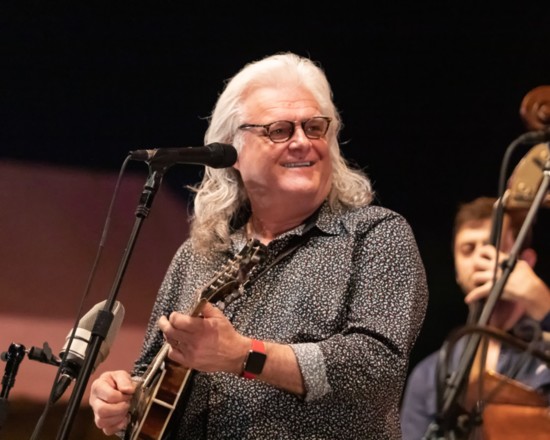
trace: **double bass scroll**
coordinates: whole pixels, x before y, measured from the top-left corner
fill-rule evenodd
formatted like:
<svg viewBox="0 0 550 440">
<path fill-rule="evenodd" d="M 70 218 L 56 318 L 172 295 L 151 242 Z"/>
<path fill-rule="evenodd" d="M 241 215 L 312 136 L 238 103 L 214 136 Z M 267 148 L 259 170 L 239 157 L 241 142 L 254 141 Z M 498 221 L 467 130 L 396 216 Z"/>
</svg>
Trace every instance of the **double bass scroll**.
<svg viewBox="0 0 550 440">
<path fill-rule="evenodd" d="M 536 131 L 543 130 L 550 128 L 550 85 L 542 85 L 537 87 L 536 87 L 527 93 L 520 104 L 520 116 L 528 130 L 532 130 Z"/>
</svg>

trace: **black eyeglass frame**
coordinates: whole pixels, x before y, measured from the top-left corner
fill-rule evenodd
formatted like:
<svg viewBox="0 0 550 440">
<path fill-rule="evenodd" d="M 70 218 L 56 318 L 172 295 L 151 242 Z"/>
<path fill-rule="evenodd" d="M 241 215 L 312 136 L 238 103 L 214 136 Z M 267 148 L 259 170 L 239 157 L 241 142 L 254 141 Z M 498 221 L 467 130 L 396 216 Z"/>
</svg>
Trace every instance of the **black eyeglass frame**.
<svg viewBox="0 0 550 440">
<path fill-rule="evenodd" d="M 282 143 L 286 142 L 294 136 L 296 124 L 298 123 L 301 125 L 302 129 L 307 137 L 314 140 L 319 139 L 325 135 L 328 131 L 332 118 L 327 116 L 314 116 L 314 117 L 307 119 L 303 121 L 294 121 L 280 120 L 276 121 L 266 124 L 243 124 L 237 129 L 244 130 L 251 128 L 263 128 L 265 132 L 264 136 L 268 137 L 272 142 L 277 143 Z M 283 122 L 291 124 L 292 128 L 287 138 L 280 140 L 273 140 L 268 129 L 274 124 L 280 123 Z M 309 122 L 316 119 L 321 119 L 326 120 L 327 124 L 324 132 L 318 136 L 309 136 L 305 126 Z"/>
</svg>

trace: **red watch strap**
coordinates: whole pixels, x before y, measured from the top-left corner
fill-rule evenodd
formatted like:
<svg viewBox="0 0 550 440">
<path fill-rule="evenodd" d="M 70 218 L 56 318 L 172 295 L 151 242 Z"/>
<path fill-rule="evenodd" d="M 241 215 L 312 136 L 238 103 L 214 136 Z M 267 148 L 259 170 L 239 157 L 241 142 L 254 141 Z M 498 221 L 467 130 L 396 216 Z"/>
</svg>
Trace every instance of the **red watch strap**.
<svg viewBox="0 0 550 440">
<path fill-rule="evenodd" d="M 251 342 L 251 348 L 249 352 L 258 352 L 266 354 L 264 342 L 260 340 L 252 339 Z M 242 377 L 249 379 L 253 379 L 257 376 L 256 375 L 245 370 L 243 370 L 242 375 Z M 245 360 L 244 367 L 246 367 L 246 363 L 248 359 L 248 355 L 247 353 L 247 357 Z"/>
<path fill-rule="evenodd" d="M 260 340 L 252 339 L 251 347 L 251 351 L 253 351 L 263 353 L 265 354 L 265 347 L 264 342 Z"/>
</svg>

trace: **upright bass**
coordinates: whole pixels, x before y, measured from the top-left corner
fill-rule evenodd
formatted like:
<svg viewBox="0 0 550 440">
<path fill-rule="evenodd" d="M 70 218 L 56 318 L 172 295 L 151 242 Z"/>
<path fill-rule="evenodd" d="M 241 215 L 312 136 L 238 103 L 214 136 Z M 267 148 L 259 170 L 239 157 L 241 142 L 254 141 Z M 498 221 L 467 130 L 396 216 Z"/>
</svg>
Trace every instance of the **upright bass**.
<svg viewBox="0 0 550 440">
<path fill-rule="evenodd" d="M 468 434 L 470 439 L 491 440 L 507 440 L 516 439 L 545 440 L 550 438 L 550 403 L 545 395 L 513 379 L 489 370 L 484 366 L 484 352 L 487 348 L 488 339 L 498 340 L 499 344 L 509 344 L 543 360 L 550 368 L 550 354 L 533 350 L 527 343 L 513 338 L 503 331 L 479 329 L 475 330 L 486 334 L 479 347 L 469 375 L 467 387 L 463 395 L 464 409 L 470 413 L 479 415 L 478 427 Z M 543 173 L 550 160 L 550 150 L 548 142 L 541 142 L 532 147 L 517 165 L 508 181 L 507 188 L 500 201 L 512 222 L 524 222 L 526 211 L 532 204 L 543 179 Z M 531 90 L 523 99 L 520 106 L 520 116 L 529 131 L 549 131 L 550 123 L 550 86 L 543 85 Z M 471 325 L 476 322 L 480 312 L 479 307 L 471 309 L 468 321 Z M 550 207 L 550 193 L 546 192 L 540 206 Z M 496 214 L 490 241 L 495 245 L 497 231 L 495 227 L 497 218 Z"/>
</svg>

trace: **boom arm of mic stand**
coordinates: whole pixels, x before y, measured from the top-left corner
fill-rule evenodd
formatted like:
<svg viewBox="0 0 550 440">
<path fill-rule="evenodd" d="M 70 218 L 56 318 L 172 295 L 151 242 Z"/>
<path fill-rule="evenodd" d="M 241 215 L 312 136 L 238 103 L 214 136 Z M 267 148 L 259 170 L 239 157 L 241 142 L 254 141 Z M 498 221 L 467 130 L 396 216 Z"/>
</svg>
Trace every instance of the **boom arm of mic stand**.
<svg viewBox="0 0 550 440">
<path fill-rule="evenodd" d="M 107 334 L 113 318 L 112 312 L 122 280 L 144 219 L 147 217 L 157 191 L 160 186 L 164 172 L 169 167 L 156 167 L 150 164 L 150 172 L 142 193 L 136 212 L 136 220 L 127 246 L 125 250 L 108 299 L 103 310 L 99 313 L 95 323 L 82 367 L 77 378 L 57 436 L 57 440 L 66 440 L 72 427 L 78 409 L 92 372 L 103 341 Z"/>
<path fill-rule="evenodd" d="M 504 265 L 502 275 L 494 285 L 488 297 L 477 324 L 478 327 L 484 327 L 488 322 L 492 312 L 515 265 L 518 255 L 526 236 L 534 221 L 537 212 L 544 200 L 549 186 L 550 178 L 550 164 L 546 163 L 543 173 L 543 178 L 537 192 L 512 249 L 508 263 Z M 468 340 L 455 375 L 445 390 L 442 407 L 439 413 L 442 419 L 453 413 L 453 407 L 456 403 L 459 394 L 463 388 L 465 380 L 469 373 L 479 345 L 481 336 L 479 333 L 475 333 Z"/>
</svg>

